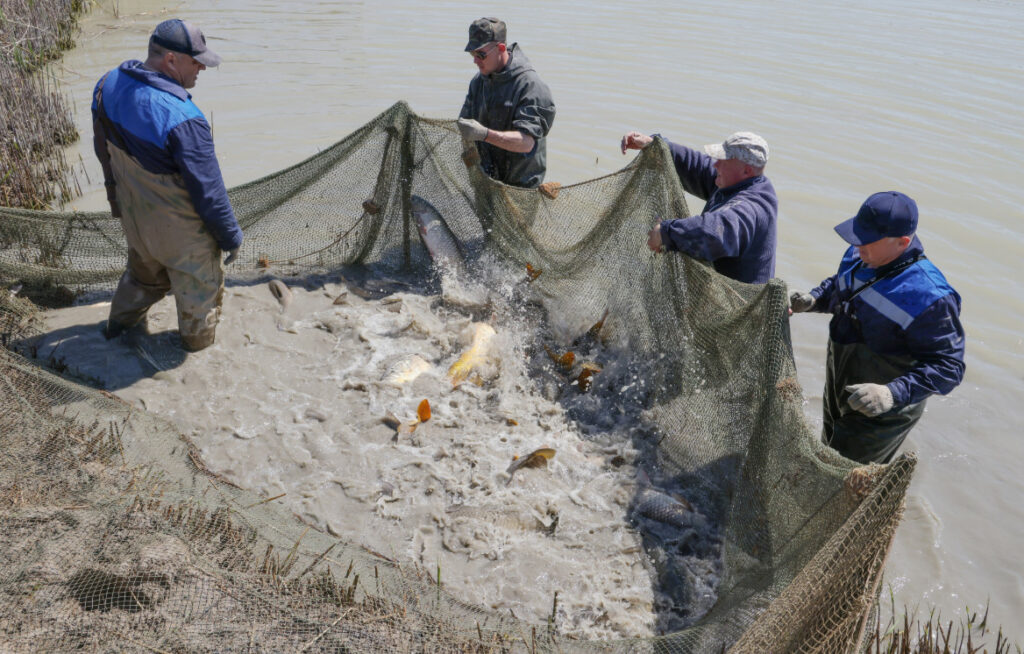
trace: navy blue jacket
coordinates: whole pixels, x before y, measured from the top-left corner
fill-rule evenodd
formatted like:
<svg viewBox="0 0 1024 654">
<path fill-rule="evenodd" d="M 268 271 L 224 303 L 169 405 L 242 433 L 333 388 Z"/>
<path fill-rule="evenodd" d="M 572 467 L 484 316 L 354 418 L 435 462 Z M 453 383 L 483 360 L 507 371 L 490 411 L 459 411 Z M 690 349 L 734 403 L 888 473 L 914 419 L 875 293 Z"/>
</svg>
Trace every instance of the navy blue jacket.
<svg viewBox="0 0 1024 654">
<path fill-rule="evenodd" d="M 130 60 L 107 74 L 102 91 L 103 110 L 117 134 L 106 136 L 116 144 L 119 136 L 129 155 L 136 159 L 144 169 L 155 174 L 169 174 L 180 173 L 197 212 L 222 250 L 233 250 L 241 245 L 242 235 L 229 200 L 215 153 L 211 130 L 201 111 L 192 103 L 190 94 L 178 83 L 165 75 L 144 68 L 141 61 Z M 93 117 L 98 118 L 95 91 L 92 105 Z"/>
<path fill-rule="evenodd" d="M 896 407 L 917 403 L 932 394 L 947 394 L 961 382 L 964 374 L 964 331 L 959 319 L 961 299 L 934 264 L 922 258 L 892 277 L 880 280 L 853 298 L 852 307 L 859 323 L 859 329 L 850 321 L 833 317 L 830 326 L 830 339 L 841 344 L 862 343 L 875 353 L 908 358 L 915 362 L 905 373 L 887 384 L 892 393 Z M 858 288 L 876 275 L 884 275 L 885 271 L 923 253 L 923 247 L 916 235 L 907 250 L 895 261 L 878 269 L 863 267 L 855 247 L 851 246 L 844 255 L 837 274 L 825 280 L 810 293 L 817 299 L 810 310 L 831 313 Z"/>
<path fill-rule="evenodd" d="M 712 262 L 716 272 L 746 283 L 765 283 L 774 276 L 776 246 L 777 198 L 772 183 L 762 175 L 745 180 L 724 189 L 718 189 L 715 184 L 714 160 L 705 154 L 667 140 L 675 167 L 683 187 L 689 193 L 707 201 L 700 215 L 663 221 L 661 225 L 662 241 L 667 250 L 679 250 L 699 259 Z"/>
</svg>

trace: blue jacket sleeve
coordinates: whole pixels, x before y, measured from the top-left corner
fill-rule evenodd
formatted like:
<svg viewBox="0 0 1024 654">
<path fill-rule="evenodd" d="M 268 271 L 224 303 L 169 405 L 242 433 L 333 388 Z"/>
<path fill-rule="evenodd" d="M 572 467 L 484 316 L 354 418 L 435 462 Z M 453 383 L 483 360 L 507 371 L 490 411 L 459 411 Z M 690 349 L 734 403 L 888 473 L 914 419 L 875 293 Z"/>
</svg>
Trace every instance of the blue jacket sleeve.
<svg viewBox="0 0 1024 654">
<path fill-rule="evenodd" d="M 685 190 L 689 193 L 706 201 L 716 189 L 715 180 L 717 175 L 714 169 L 714 160 L 707 155 L 682 145 L 676 144 L 668 139 L 664 139 L 669 147 L 676 172 Z"/>
<path fill-rule="evenodd" d="M 815 302 L 809 310 L 813 312 L 829 312 L 833 295 L 837 287 L 837 279 L 838 275 L 834 275 L 822 281 L 816 288 L 810 291 L 811 295 L 815 297 Z"/>
<path fill-rule="evenodd" d="M 756 235 L 759 223 L 757 206 L 741 198 L 737 198 L 714 210 L 694 216 L 661 222 L 662 240 L 668 250 L 679 250 L 699 259 L 711 261 L 727 257 L 736 257 L 745 251 Z"/>
<path fill-rule="evenodd" d="M 965 341 L 963 328 L 959 319 L 960 301 L 956 293 L 950 293 L 936 301 L 916 318 L 905 331 L 909 353 L 919 362 L 910 371 L 887 384 L 893 395 L 895 406 L 899 407 L 918 402 L 933 394 L 947 394 L 962 381 L 965 370 L 964 355 Z"/>
<path fill-rule="evenodd" d="M 242 244 L 243 235 L 231 206 L 216 157 L 211 133 L 208 124 L 201 117 L 181 122 L 168 135 L 168 147 L 182 175 L 197 212 L 221 249 L 226 251 L 238 248 Z"/>
</svg>

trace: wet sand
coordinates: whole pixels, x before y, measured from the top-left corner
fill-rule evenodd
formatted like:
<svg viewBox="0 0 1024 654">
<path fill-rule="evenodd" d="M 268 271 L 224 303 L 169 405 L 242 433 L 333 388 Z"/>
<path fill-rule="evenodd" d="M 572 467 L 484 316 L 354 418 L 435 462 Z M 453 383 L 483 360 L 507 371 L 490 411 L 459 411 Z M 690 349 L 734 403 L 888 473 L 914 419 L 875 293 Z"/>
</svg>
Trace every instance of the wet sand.
<svg viewBox="0 0 1024 654">
<path fill-rule="evenodd" d="M 539 309 L 517 301 L 526 287 L 522 274 L 502 273 L 486 306 L 465 306 L 394 279 L 359 285 L 341 280 L 290 286 L 285 308 L 266 280 L 228 288 L 215 346 L 187 356 L 176 347 L 174 300 L 166 298 L 150 310 L 150 336 L 105 341 L 99 331 L 110 305 L 99 301 L 45 314 L 46 334 L 34 344 L 36 357 L 173 422 L 197 445 L 208 468 L 235 483 L 284 504 L 311 525 L 440 579 L 456 597 L 536 623 L 547 622 L 557 597 L 556 624 L 563 633 L 588 638 L 643 636 L 689 624 L 713 604 L 721 571 L 713 528 L 701 522 L 686 530 L 636 515 L 637 471 L 651 438 L 638 419 L 642 382 L 625 362 L 606 352 L 593 389 L 583 394 L 575 381 L 581 361 L 566 373 L 541 348 L 543 343 L 562 353 L 588 325 L 545 326 Z M 486 355 L 469 380 L 453 386 L 447 370 L 469 346 L 480 321 L 496 330 Z M 512 462 L 541 447 L 556 450 L 548 465 L 506 472 Z M 665 574 L 666 557 L 683 582 L 673 598 L 657 590 L 659 574 Z M 426 399 L 433 415 L 418 423 L 417 408 Z M 427 362 L 421 375 L 409 362 L 414 355 Z"/>
</svg>

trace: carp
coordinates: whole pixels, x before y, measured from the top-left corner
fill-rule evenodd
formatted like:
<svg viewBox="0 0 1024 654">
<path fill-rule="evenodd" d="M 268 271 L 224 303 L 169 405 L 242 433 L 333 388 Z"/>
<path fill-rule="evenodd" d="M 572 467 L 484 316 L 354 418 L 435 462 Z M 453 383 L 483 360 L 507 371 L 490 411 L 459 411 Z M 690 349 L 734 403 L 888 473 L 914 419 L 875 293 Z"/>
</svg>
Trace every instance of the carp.
<svg viewBox="0 0 1024 654">
<path fill-rule="evenodd" d="M 281 306 L 282 311 L 286 310 L 292 301 L 292 293 L 285 283 L 277 279 L 273 279 L 268 283 L 268 287 L 271 293 L 279 303 Z"/>
<path fill-rule="evenodd" d="M 417 224 L 421 239 L 435 264 L 443 272 L 458 273 L 461 269 L 464 257 L 462 248 L 438 210 L 431 203 L 419 196 L 411 195 L 411 213 Z"/>
<path fill-rule="evenodd" d="M 680 529 L 689 528 L 701 530 L 707 526 L 707 520 L 701 513 L 697 512 L 691 504 L 683 498 L 670 495 L 651 486 L 650 481 L 646 474 L 641 471 L 638 476 L 639 482 L 636 494 L 632 501 L 633 510 L 639 515 Z"/>
<path fill-rule="evenodd" d="M 401 356 L 391 362 L 388 366 L 382 380 L 384 383 L 396 386 L 400 386 L 413 381 L 422 374 L 430 370 L 432 366 L 427 360 L 417 354 L 408 354 L 410 355 Z"/>
<path fill-rule="evenodd" d="M 456 362 L 452 364 L 448 371 L 448 376 L 454 386 L 466 380 L 482 385 L 484 379 L 483 368 L 490 362 L 489 351 L 491 342 L 497 332 L 487 323 L 478 322 L 472 325 L 474 330 L 471 344 Z"/>
</svg>

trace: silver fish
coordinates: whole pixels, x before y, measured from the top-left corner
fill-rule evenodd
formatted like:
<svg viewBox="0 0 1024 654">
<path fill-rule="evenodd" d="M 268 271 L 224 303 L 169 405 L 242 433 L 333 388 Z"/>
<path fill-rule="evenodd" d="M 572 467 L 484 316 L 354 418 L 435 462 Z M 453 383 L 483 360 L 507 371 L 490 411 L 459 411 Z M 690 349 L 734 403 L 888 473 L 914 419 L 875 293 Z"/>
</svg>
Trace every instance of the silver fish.
<svg viewBox="0 0 1024 654">
<path fill-rule="evenodd" d="M 292 294 L 288 286 L 281 281 L 273 278 L 268 284 L 269 290 L 275 298 L 280 303 L 282 310 L 287 309 L 292 300 Z"/>
<path fill-rule="evenodd" d="M 411 195 L 411 212 L 417 224 L 422 241 L 436 265 L 444 271 L 457 272 L 461 269 L 464 258 L 461 246 L 447 225 L 440 213 L 431 203 L 419 196 Z"/>
<path fill-rule="evenodd" d="M 703 529 L 707 524 L 706 518 L 694 509 L 692 505 L 684 499 L 679 499 L 652 487 L 646 474 L 641 470 L 638 475 L 639 482 L 636 494 L 633 500 L 633 508 L 635 512 L 644 517 L 682 529 L 684 528 Z"/>
</svg>

